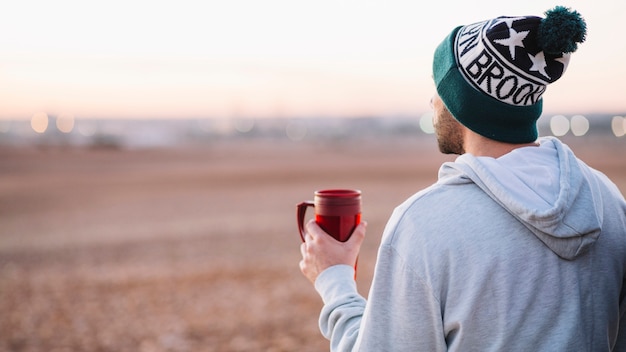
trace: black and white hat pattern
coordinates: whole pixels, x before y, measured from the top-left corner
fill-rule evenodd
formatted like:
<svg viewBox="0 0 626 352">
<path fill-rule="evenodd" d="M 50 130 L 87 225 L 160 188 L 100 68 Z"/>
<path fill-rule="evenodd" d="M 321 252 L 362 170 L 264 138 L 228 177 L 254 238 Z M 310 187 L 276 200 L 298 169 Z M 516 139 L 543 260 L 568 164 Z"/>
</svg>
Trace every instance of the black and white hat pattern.
<svg viewBox="0 0 626 352">
<path fill-rule="evenodd" d="M 536 38 L 541 17 L 499 17 L 494 19 L 477 23 L 463 27 L 456 38 L 455 53 L 460 68 L 466 80 L 477 89 L 503 102 L 513 105 L 530 105 L 535 104 L 546 90 L 546 85 L 555 81 L 561 76 L 566 69 L 569 62 L 570 54 L 560 53 L 556 55 L 545 53 L 537 44 Z"/>
<path fill-rule="evenodd" d="M 473 131 L 490 139 L 511 143 L 525 143 L 533 141 L 537 138 L 536 122 L 542 111 L 544 93 L 548 85 L 559 79 L 568 67 L 571 53 L 576 51 L 578 43 L 582 43 L 586 36 L 586 23 L 579 13 L 561 5 L 545 12 L 546 17 L 530 16 L 503 16 L 471 24 L 456 27 L 436 48 L 433 60 L 433 76 L 438 94 L 454 118 Z"/>
</svg>

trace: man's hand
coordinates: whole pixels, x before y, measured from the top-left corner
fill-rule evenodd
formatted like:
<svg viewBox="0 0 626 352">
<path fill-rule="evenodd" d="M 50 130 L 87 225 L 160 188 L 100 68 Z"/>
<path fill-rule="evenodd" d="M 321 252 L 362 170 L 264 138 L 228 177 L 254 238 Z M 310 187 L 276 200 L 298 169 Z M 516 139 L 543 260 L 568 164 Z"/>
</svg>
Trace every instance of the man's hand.
<svg viewBox="0 0 626 352">
<path fill-rule="evenodd" d="M 301 244 L 301 253 L 303 258 L 299 264 L 301 271 L 310 282 L 314 283 L 319 274 L 330 266 L 342 264 L 353 266 L 355 265 L 365 235 L 367 223 L 362 221 L 355 229 L 348 241 L 344 242 L 338 241 L 324 231 L 314 220 L 310 220 L 306 225 L 305 242 Z"/>
</svg>

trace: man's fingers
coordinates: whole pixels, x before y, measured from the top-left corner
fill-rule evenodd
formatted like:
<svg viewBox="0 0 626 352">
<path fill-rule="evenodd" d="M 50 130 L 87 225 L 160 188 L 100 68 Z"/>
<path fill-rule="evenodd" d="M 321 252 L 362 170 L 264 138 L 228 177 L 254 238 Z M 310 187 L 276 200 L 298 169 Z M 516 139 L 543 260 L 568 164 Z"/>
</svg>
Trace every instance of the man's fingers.
<svg viewBox="0 0 626 352">
<path fill-rule="evenodd" d="M 352 234 L 348 242 L 360 245 L 363 241 L 364 240 L 367 227 L 367 223 L 366 221 L 362 221 L 355 229 Z"/>
<path fill-rule="evenodd" d="M 306 276 L 305 265 L 305 261 L 303 260 L 302 259 L 299 263 L 299 267 L 302 273 Z"/>
<path fill-rule="evenodd" d="M 308 235 L 310 239 L 314 239 L 326 234 L 321 228 L 315 221 L 315 220 L 312 219 L 307 222 L 306 226 L 306 230 L 307 236 L 305 236 L 305 242 L 307 239 Z"/>
<path fill-rule="evenodd" d="M 302 243 L 300 247 L 301 253 L 303 257 L 304 258 L 306 254 L 306 251 L 307 247 L 306 243 Z"/>
</svg>

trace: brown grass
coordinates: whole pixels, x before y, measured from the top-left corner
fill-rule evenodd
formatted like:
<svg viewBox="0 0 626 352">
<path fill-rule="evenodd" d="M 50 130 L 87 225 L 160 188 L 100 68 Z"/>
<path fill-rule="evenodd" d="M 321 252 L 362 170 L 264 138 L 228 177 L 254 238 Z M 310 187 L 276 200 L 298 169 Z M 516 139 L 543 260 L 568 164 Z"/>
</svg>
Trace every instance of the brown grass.
<svg viewBox="0 0 626 352">
<path fill-rule="evenodd" d="M 324 351 L 329 346 L 319 333 L 316 322 L 322 302 L 298 269 L 300 241 L 295 227 L 295 203 L 312 197 L 314 189 L 337 187 L 360 188 L 364 195 L 364 218 L 371 224 L 360 258 L 358 284 L 365 296 L 370 282 L 380 234 L 393 208 L 413 193 L 435 181 L 439 164 L 453 157 L 439 155 L 432 139 L 354 142 L 319 144 L 261 141 L 218 142 L 202 148 L 155 150 L 32 149 L 0 149 L 0 351 Z M 623 192 L 626 188 L 626 166 L 623 160 L 625 145 L 622 140 L 611 143 L 589 143 L 572 146 L 584 159 L 612 177 Z"/>
</svg>

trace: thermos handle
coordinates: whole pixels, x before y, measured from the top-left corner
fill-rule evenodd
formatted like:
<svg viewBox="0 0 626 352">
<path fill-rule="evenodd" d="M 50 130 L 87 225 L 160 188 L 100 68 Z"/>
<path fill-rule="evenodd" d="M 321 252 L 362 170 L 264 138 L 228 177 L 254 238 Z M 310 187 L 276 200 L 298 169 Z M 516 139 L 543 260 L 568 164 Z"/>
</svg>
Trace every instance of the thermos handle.
<svg viewBox="0 0 626 352">
<path fill-rule="evenodd" d="M 310 206 L 314 207 L 314 202 L 312 201 L 305 201 L 303 202 L 298 204 L 297 207 L 297 219 L 299 231 L 302 240 L 304 243 L 304 220 L 307 208 Z"/>
</svg>

